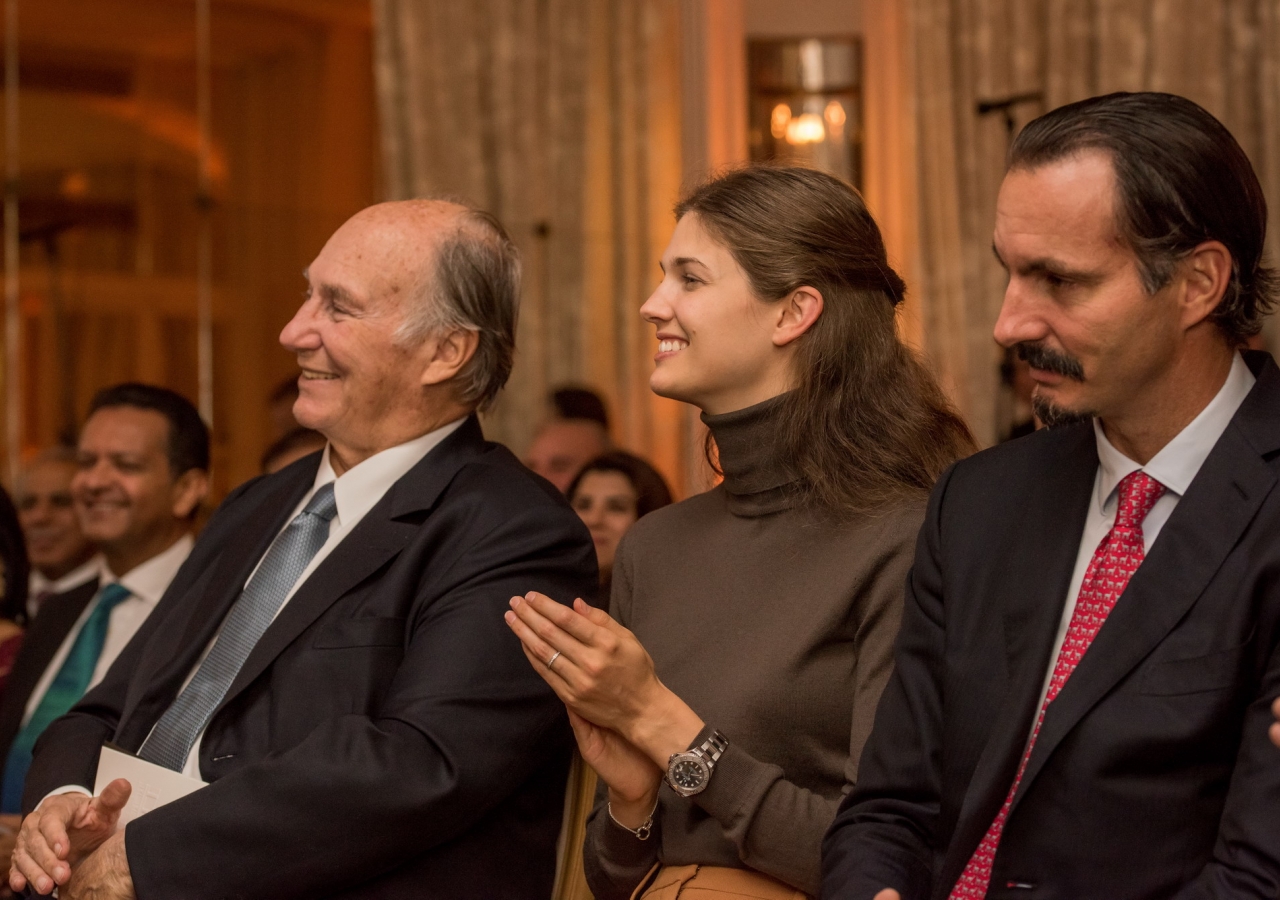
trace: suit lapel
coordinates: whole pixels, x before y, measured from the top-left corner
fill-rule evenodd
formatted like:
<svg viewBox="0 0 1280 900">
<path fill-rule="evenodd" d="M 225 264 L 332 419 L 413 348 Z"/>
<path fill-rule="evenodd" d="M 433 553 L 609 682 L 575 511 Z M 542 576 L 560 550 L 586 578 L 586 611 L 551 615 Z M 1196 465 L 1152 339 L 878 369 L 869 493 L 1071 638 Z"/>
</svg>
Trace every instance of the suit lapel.
<svg viewBox="0 0 1280 900">
<path fill-rule="evenodd" d="M 65 639 L 97 592 L 99 579 L 95 578 L 66 592 L 46 599 L 27 630 L 24 641 L 4 691 L 3 702 L 0 706 L 0 754 L 7 753 L 11 742 L 21 725 L 26 706 L 37 684 Z"/>
<path fill-rule="evenodd" d="M 484 443 L 477 417 L 473 416 L 400 479 L 314 571 L 289 600 L 246 659 L 214 716 L 268 668 L 274 659 L 338 599 L 393 559 L 420 532 L 422 511 L 429 510 L 459 469 L 483 450 Z"/>
<path fill-rule="evenodd" d="M 213 566 L 213 572 L 199 591 L 181 637 L 172 645 L 173 652 L 163 653 L 154 674 L 144 679 L 149 688 L 137 708 L 155 708 L 157 717 L 171 703 L 178 690 L 220 628 L 226 615 L 241 592 L 250 575 L 298 503 L 314 483 L 316 467 L 306 466 L 296 477 L 284 480 L 263 497 L 231 534 Z M 146 725 L 148 729 L 153 722 L 149 717 Z"/>
<path fill-rule="evenodd" d="M 1089 711 L 1155 649 L 1196 602 L 1275 486 L 1275 476 L 1259 455 L 1280 446 L 1279 422 L 1273 411 L 1280 400 L 1280 373 L 1269 357 L 1249 359 L 1261 369 L 1258 382 L 1205 461 L 1193 481 L 1074 672 L 1047 711 L 1043 725 L 1014 802 L 1015 808 L 1054 750 Z"/>
<path fill-rule="evenodd" d="M 1025 517 L 1010 525 L 1011 549 L 1001 559 L 1005 572 L 1001 580 L 1003 594 L 994 605 L 1005 610 L 1001 622 L 1007 663 L 1005 683 L 994 687 L 1004 694 L 970 781 L 941 874 L 944 883 L 954 883 L 1004 801 L 1025 748 L 1076 561 L 1080 534 L 1084 527 L 1097 468 L 1096 444 L 1091 426 L 1079 426 L 1064 434 L 1058 453 L 1042 466 L 1046 473 L 1028 499 Z"/>
</svg>

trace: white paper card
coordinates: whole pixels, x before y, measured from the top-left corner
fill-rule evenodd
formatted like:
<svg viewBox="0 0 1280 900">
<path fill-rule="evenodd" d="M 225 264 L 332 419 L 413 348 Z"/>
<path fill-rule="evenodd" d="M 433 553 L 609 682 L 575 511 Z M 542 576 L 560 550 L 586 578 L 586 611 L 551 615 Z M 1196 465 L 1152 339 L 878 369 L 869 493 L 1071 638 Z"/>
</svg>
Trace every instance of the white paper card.
<svg viewBox="0 0 1280 900">
<path fill-rule="evenodd" d="M 96 797 L 113 780 L 124 777 L 132 786 L 132 793 L 119 818 L 118 828 L 122 828 L 130 821 L 152 810 L 178 799 L 206 786 L 205 782 L 149 762 L 109 746 L 105 746 L 101 749 L 94 791 Z"/>
</svg>

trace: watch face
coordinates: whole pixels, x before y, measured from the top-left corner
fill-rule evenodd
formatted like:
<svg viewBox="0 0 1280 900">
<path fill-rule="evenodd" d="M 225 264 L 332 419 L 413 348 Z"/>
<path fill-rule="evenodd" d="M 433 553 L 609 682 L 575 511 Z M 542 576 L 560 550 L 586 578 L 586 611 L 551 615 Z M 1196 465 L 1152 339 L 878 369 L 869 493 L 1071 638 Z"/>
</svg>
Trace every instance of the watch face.
<svg viewBox="0 0 1280 900">
<path fill-rule="evenodd" d="M 706 782 L 709 774 L 708 767 L 699 757 L 689 757 L 676 760 L 670 768 L 669 777 L 675 788 L 691 791 L 696 791 L 702 788 Z"/>
</svg>

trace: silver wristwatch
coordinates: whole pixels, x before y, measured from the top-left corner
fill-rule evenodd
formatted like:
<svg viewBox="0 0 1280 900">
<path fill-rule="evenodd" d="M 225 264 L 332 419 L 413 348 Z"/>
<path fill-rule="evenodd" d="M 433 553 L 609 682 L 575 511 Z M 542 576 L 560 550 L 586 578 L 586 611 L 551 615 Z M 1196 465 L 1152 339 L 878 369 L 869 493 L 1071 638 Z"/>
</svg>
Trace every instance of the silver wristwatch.
<svg viewBox="0 0 1280 900">
<path fill-rule="evenodd" d="M 717 731 L 713 731 L 709 737 L 699 746 L 687 751 L 670 756 L 665 777 L 666 783 L 678 794 L 683 797 L 691 797 L 703 791 L 708 784 L 716 763 L 728 746 L 728 740 Z"/>
</svg>

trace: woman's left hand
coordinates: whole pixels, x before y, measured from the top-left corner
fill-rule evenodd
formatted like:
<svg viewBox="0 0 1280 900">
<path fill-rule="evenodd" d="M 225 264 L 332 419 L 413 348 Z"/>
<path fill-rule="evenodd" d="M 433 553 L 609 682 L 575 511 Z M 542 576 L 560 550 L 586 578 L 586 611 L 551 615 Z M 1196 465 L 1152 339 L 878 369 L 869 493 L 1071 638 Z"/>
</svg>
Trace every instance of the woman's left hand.
<svg viewBox="0 0 1280 900">
<path fill-rule="evenodd" d="M 513 597 L 505 620 L 520 639 L 527 657 L 565 704 L 582 719 L 617 732 L 649 755 L 662 768 L 671 754 L 685 750 L 703 727 L 702 719 L 658 680 L 651 657 L 633 634 L 604 612 L 576 599 L 571 609 L 533 591 L 523 597 Z"/>
</svg>

